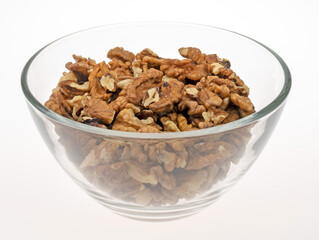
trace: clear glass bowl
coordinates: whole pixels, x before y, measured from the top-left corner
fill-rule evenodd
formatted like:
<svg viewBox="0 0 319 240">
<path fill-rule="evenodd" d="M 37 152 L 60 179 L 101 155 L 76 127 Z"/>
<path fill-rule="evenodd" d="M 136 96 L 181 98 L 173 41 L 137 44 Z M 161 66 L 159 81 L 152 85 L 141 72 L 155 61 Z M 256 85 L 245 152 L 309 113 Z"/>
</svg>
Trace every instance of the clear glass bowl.
<svg viewBox="0 0 319 240">
<path fill-rule="evenodd" d="M 22 74 L 22 87 L 32 116 L 43 138 L 51 152 L 63 168 L 80 187 L 101 204 L 124 216 L 141 220 L 168 220 L 188 216 L 211 204 L 234 185 L 247 171 L 262 151 L 279 119 L 291 86 L 291 76 L 288 68 L 282 59 L 273 51 L 257 41 L 233 32 L 213 27 L 193 24 L 146 22 L 117 24 L 94 28 L 78 32 L 59 39 L 49 44 L 37 52 L 27 63 Z M 179 59 L 178 48 L 191 46 L 196 47 L 207 53 L 215 53 L 230 60 L 235 71 L 250 88 L 250 96 L 258 112 L 234 122 L 202 130 L 174 133 L 130 133 L 103 129 L 76 122 L 63 117 L 47 109 L 43 104 L 48 98 L 65 68 L 65 63 L 72 60 L 72 54 L 78 54 L 100 61 L 105 60 L 107 51 L 117 45 L 136 53 L 147 47 L 162 56 Z M 168 173 L 162 171 L 163 167 L 154 167 L 149 164 L 151 157 L 168 163 L 173 159 L 186 163 L 188 167 L 175 169 Z"/>
</svg>

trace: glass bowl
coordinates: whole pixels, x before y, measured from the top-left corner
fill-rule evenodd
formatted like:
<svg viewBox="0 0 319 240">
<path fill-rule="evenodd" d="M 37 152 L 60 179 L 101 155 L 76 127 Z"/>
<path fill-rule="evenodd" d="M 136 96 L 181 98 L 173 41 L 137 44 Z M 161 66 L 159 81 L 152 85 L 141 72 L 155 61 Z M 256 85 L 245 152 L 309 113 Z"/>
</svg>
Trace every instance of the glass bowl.
<svg viewBox="0 0 319 240">
<path fill-rule="evenodd" d="M 31 114 L 38 129 L 51 152 L 62 167 L 76 183 L 98 202 L 117 213 L 127 217 L 141 220 L 160 221 L 180 218 L 193 214 L 210 205 L 240 180 L 261 153 L 280 117 L 291 86 L 291 76 L 288 68 L 282 59 L 273 51 L 261 43 L 237 33 L 209 26 L 182 23 L 140 22 L 109 25 L 81 31 L 56 40 L 38 51 L 26 64 L 22 72 L 21 83 Z M 64 69 L 65 63 L 72 60 L 72 54 L 79 54 L 100 61 L 105 60 L 107 51 L 115 46 L 121 46 L 130 51 L 136 53 L 147 47 L 162 56 L 173 58 L 180 58 L 177 50 L 181 47 L 196 47 L 207 53 L 215 53 L 230 60 L 235 71 L 250 88 L 250 97 L 256 108 L 255 113 L 239 120 L 207 129 L 174 133 L 131 133 L 98 128 L 67 119 L 47 109 L 43 104 L 49 97 Z M 183 162 L 184 166 L 169 172 L 164 171 L 163 167 L 150 164 L 150 158 L 160 160 L 163 165 L 173 160 Z"/>
</svg>

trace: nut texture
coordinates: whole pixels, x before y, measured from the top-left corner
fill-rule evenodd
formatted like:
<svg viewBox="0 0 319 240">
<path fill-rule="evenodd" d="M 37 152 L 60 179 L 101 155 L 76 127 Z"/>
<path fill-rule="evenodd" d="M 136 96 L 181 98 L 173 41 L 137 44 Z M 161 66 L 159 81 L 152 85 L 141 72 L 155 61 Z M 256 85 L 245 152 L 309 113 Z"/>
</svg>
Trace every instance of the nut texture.
<svg viewBox="0 0 319 240">
<path fill-rule="evenodd" d="M 232 122 L 255 112 L 254 106 L 249 98 L 249 89 L 230 67 L 230 61 L 213 54 L 206 54 L 193 47 L 180 48 L 179 52 L 184 60 L 162 58 L 148 48 L 135 55 L 119 46 L 110 50 L 107 55 L 112 61 L 96 63 L 93 59 L 73 55 L 75 62 L 65 64 L 69 72 L 64 73 L 45 106 L 60 115 L 91 126 L 121 131 L 145 133 L 177 132 L 198 130 Z M 56 130 L 65 146 L 65 151 L 78 158 L 72 160 L 81 173 L 93 184 L 110 195 L 125 201 L 131 201 L 138 204 L 158 206 L 178 203 L 179 200 L 192 198 L 209 190 L 217 183 L 225 178 L 233 165 L 238 163 L 251 136 L 250 127 L 246 126 L 235 131 L 198 138 L 167 140 L 122 140 L 91 136 Z"/>
</svg>

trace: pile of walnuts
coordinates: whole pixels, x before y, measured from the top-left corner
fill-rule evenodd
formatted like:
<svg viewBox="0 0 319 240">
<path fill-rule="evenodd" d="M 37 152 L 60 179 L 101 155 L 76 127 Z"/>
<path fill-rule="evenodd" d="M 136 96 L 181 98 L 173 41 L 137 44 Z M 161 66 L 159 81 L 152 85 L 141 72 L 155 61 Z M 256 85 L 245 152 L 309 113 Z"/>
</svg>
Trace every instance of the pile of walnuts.
<svg viewBox="0 0 319 240">
<path fill-rule="evenodd" d="M 123 131 L 149 133 L 187 131 L 211 127 L 222 124 L 228 123 L 254 113 L 254 106 L 248 97 L 249 89 L 240 78 L 230 68 L 230 62 L 226 59 L 221 59 L 215 54 L 206 55 L 196 48 L 180 48 L 179 53 L 186 58 L 182 60 L 162 58 L 149 49 L 145 49 L 136 55 L 119 47 L 110 50 L 107 55 L 112 61 L 97 63 L 93 60 L 74 55 L 75 62 L 66 64 L 69 73 L 64 73 L 49 99 L 45 104 L 49 109 L 65 117 L 87 124 L 103 128 Z"/>
<path fill-rule="evenodd" d="M 182 60 L 162 58 L 149 49 L 145 49 L 136 55 L 117 46 L 106 54 L 113 61 L 97 63 L 93 60 L 74 55 L 75 62 L 65 64 L 69 72 L 64 73 L 45 106 L 55 112 L 67 118 L 93 126 L 122 131 L 146 133 L 177 132 L 207 128 L 231 122 L 254 113 L 254 107 L 248 97 L 249 89 L 244 83 L 230 68 L 230 61 L 220 58 L 215 54 L 206 55 L 196 48 L 180 48 L 179 53 L 186 58 Z M 181 199 L 190 199 L 208 191 L 217 183 L 226 178 L 230 168 L 239 162 L 251 137 L 249 125 L 222 133 L 193 138 L 161 139 L 127 139 L 89 135 L 79 130 L 66 128 L 57 124 L 55 130 L 60 137 L 59 141 L 64 148 L 69 158 L 88 181 L 108 194 L 119 199 L 145 205 L 159 206 L 169 204 L 176 204 Z"/>
</svg>

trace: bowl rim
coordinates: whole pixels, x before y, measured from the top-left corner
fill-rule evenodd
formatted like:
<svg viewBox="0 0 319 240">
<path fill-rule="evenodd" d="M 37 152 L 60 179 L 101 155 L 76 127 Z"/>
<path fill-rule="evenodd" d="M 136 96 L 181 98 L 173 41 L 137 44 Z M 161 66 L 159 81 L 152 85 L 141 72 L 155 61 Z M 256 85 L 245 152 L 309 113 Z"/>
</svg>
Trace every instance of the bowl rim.
<svg viewBox="0 0 319 240">
<path fill-rule="evenodd" d="M 74 32 L 59 38 L 46 45 L 39 50 L 28 60 L 21 73 L 21 86 L 24 94 L 28 102 L 35 108 L 47 117 L 60 124 L 79 130 L 93 134 L 101 135 L 105 137 L 112 137 L 142 139 L 175 139 L 204 136 L 228 131 L 242 127 L 252 123 L 266 116 L 281 106 L 285 101 L 290 91 L 292 82 L 289 68 L 281 57 L 269 47 L 251 38 L 239 33 L 230 30 L 203 24 L 179 22 L 157 21 L 137 21 L 135 22 L 126 22 L 109 24 L 90 28 Z M 80 33 L 87 32 L 93 30 L 105 28 L 112 28 L 125 25 L 141 25 L 143 24 L 160 24 L 186 26 L 201 28 L 214 29 L 234 34 L 247 39 L 259 45 L 272 54 L 277 59 L 281 66 L 284 74 L 284 84 L 279 94 L 270 103 L 260 110 L 248 116 L 230 123 L 224 124 L 209 128 L 190 131 L 167 133 L 145 133 L 129 132 L 106 129 L 96 127 L 84 124 L 64 117 L 52 111 L 47 108 L 37 100 L 30 90 L 28 84 L 28 72 L 33 62 L 39 54 L 47 48 L 62 40 L 66 39 Z"/>
</svg>

